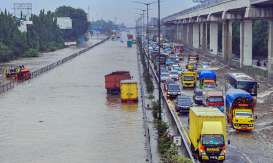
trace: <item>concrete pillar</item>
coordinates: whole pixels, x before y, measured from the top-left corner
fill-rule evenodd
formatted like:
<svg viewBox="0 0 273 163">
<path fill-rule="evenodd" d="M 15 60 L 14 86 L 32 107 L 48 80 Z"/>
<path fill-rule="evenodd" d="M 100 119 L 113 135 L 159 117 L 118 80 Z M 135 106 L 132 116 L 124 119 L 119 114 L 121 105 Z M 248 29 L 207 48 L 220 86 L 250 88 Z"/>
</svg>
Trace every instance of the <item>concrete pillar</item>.
<svg viewBox="0 0 273 163">
<path fill-rule="evenodd" d="M 268 77 L 271 79 L 273 79 L 273 20 L 269 20 L 269 24 L 268 29 L 269 27 L 268 31 L 269 29 L 268 34 L 269 32 L 268 43 L 268 65 L 267 63 L 268 69 Z"/>
<path fill-rule="evenodd" d="M 240 41 L 241 39 L 241 47 L 240 54 L 241 52 L 241 57 L 240 61 L 243 62 L 239 65 L 243 66 L 242 65 L 248 66 L 252 65 L 252 32 L 252 21 L 250 20 L 243 20 L 245 21 L 241 22 L 240 29 L 241 27 Z"/>
<path fill-rule="evenodd" d="M 188 42 L 189 46 L 193 46 L 193 24 L 189 24 L 188 27 Z"/>
<path fill-rule="evenodd" d="M 224 21 L 222 27 L 222 45 L 224 57 L 224 60 L 228 63 L 230 63 L 232 59 L 232 22 L 230 21 Z"/>
<path fill-rule="evenodd" d="M 175 41 L 178 42 L 179 38 L 179 34 L 178 36 L 179 32 L 179 24 L 177 22 L 176 26 L 176 30 L 175 35 L 176 36 Z"/>
<path fill-rule="evenodd" d="M 210 22 L 210 49 L 209 49 L 212 54 L 217 55 L 218 51 L 218 26 L 217 22 Z"/>
<path fill-rule="evenodd" d="M 193 23 L 193 47 L 195 48 L 199 48 L 199 24 L 195 23 L 194 25 Z"/>
<path fill-rule="evenodd" d="M 204 51 L 207 47 L 207 42 L 206 39 L 207 41 L 206 35 L 207 37 L 207 30 L 206 32 L 207 27 L 206 29 L 206 23 L 201 23 L 200 26 L 200 46 L 201 44 L 200 49 L 201 47 Z"/>
<path fill-rule="evenodd" d="M 183 42 L 186 43 L 187 43 L 187 25 L 185 24 L 183 24 Z"/>
<path fill-rule="evenodd" d="M 187 31 L 187 35 L 186 42 L 188 44 L 190 44 L 190 33 L 189 35 L 190 31 L 190 25 L 188 24 L 186 24 Z"/>
<path fill-rule="evenodd" d="M 183 36 L 182 32 L 183 30 L 183 24 L 181 24 L 179 25 L 180 29 L 179 27 L 180 37 L 180 44 L 182 42 Z"/>
</svg>

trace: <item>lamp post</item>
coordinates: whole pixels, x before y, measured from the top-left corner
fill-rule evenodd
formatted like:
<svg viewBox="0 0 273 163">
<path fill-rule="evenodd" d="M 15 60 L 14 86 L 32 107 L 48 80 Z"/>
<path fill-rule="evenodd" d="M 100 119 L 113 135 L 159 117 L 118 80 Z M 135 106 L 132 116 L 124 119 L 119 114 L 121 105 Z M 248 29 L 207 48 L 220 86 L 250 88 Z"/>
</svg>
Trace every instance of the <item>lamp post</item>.
<svg viewBox="0 0 273 163">
<path fill-rule="evenodd" d="M 147 47 L 148 47 L 147 49 L 147 53 L 148 53 L 146 57 L 147 57 L 148 67 L 148 74 L 150 71 L 150 64 L 149 66 L 150 62 L 150 58 L 149 43 L 150 45 L 149 40 L 149 6 L 155 3 L 155 2 L 146 3 L 144 2 L 139 1 L 135 1 L 133 2 L 141 4 L 146 5 L 146 9 L 147 13 L 146 12 L 147 20 L 146 29 L 146 33 Z"/>
<path fill-rule="evenodd" d="M 158 92 L 159 92 L 158 96 L 159 100 L 158 98 L 159 102 L 158 100 L 159 104 L 159 118 L 161 121 L 161 96 L 162 96 L 161 92 L 162 94 L 161 89 L 161 66 L 160 59 L 161 53 L 160 55 L 161 51 L 161 43 L 160 39 L 161 33 L 161 29 L 160 25 L 161 27 L 160 16 L 160 0 L 158 0 L 158 39 L 159 55 L 159 64 L 158 66 L 159 70 L 157 71 L 159 71 L 158 75 L 159 73 L 158 82 Z"/>
</svg>

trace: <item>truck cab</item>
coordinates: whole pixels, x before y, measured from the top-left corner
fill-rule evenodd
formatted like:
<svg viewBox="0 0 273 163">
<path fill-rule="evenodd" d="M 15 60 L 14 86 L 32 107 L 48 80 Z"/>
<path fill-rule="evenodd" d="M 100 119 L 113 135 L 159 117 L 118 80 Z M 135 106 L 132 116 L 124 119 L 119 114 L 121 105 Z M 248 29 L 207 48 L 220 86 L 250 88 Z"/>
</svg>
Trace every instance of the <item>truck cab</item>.
<svg viewBox="0 0 273 163">
<path fill-rule="evenodd" d="M 224 161 L 226 152 L 226 119 L 224 114 L 215 107 L 191 107 L 189 115 L 189 136 L 191 143 L 191 148 L 192 152 L 201 162 L 206 161 Z"/>
<path fill-rule="evenodd" d="M 181 75 L 181 81 L 183 88 L 185 88 L 189 87 L 193 88 L 195 87 L 197 78 L 196 77 L 196 72 L 186 71 L 188 72 L 182 72 Z"/>
<path fill-rule="evenodd" d="M 237 89 L 229 89 L 226 93 L 226 109 L 228 120 L 231 124 L 234 129 L 239 130 L 243 130 L 250 131 L 254 129 L 254 101 L 252 96 L 247 92 L 243 90 Z"/>
<path fill-rule="evenodd" d="M 210 70 L 203 70 L 199 72 L 199 85 L 200 89 L 207 88 L 215 88 L 216 86 L 216 73 L 214 71 Z"/>
<path fill-rule="evenodd" d="M 206 106 L 211 106 L 216 107 L 222 112 L 224 112 L 224 100 L 223 93 L 222 91 L 212 90 L 208 90 L 203 93 L 204 95 L 203 104 Z"/>
<path fill-rule="evenodd" d="M 208 122 L 203 122 L 203 125 L 200 138 L 199 145 L 199 158 L 202 160 L 224 160 L 225 158 L 226 149 L 225 144 L 225 139 L 223 131 L 221 122 L 212 122 L 206 121 Z"/>
</svg>

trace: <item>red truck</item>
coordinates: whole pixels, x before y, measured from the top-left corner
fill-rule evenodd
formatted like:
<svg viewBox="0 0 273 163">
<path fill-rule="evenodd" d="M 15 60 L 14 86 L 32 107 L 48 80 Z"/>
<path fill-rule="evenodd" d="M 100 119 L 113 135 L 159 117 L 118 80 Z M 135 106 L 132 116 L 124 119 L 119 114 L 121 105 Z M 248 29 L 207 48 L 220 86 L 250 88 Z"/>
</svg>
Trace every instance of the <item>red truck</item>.
<svg viewBox="0 0 273 163">
<path fill-rule="evenodd" d="M 123 80 L 128 80 L 132 79 L 132 78 L 129 71 L 115 71 L 117 72 L 113 72 L 109 74 L 105 75 L 105 89 L 107 90 L 107 94 L 109 94 L 116 95 L 120 93 L 120 82 Z"/>
</svg>

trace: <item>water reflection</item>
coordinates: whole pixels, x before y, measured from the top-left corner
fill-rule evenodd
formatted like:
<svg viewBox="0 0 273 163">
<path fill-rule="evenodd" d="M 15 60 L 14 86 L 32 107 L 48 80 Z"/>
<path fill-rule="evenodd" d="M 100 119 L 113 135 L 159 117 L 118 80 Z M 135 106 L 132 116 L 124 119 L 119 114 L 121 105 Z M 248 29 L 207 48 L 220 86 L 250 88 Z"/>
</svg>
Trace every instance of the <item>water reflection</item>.
<svg viewBox="0 0 273 163">
<path fill-rule="evenodd" d="M 136 103 L 130 103 L 132 104 L 128 103 L 128 104 L 123 103 L 122 105 L 121 103 L 121 107 L 123 111 L 132 112 L 136 112 L 138 107 L 138 104 Z"/>
<path fill-rule="evenodd" d="M 120 96 L 118 95 L 106 95 L 106 105 L 110 108 L 118 109 L 122 109 L 123 111 L 132 112 L 136 112 L 138 108 L 138 103 L 132 102 L 133 103 L 128 102 L 130 103 L 122 103 L 120 99 Z"/>
<path fill-rule="evenodd" d="M 116 108 L 120 105 L 121 101 L 120 100 L 120 96 L 118 95 L 105 95 L 106 97 L 106 105 L 112 108 Z"/>
</svg>

